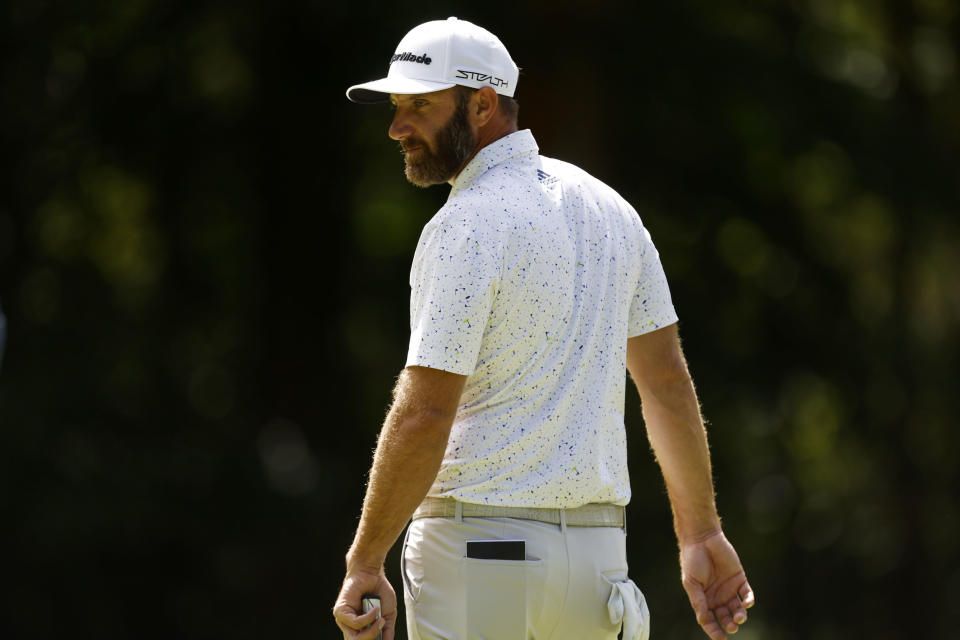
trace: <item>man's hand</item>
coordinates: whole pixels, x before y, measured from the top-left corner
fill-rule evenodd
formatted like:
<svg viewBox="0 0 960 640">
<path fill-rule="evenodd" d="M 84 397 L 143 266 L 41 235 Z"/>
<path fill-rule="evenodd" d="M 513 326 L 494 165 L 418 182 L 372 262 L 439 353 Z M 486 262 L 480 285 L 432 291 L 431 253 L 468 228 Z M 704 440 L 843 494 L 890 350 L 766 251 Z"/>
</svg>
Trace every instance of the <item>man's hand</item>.
<svg viewBox="0 0 960 640">
<path fill-rule="evenodd" d="M 680 560 L 683 585 L 701 627 L 712 640 L 723 640 L 727 637 L 726 633 L 734 634 L 747 619 L 747 609 L 755 604 L 754 594 L 747 580 L 737 553 L 720 530 L 703 539 L 681 542 L 680 549 Z"/>
<path fill-rule="evenodd" d="M 394 636 L 398 612 L 396 594 L 385 575 L 384 570 L 381 566 L 378 571 L 355 569 L 348 571 L 333 611 L 338 626 L 342 631 L 344 640 L 372 640 L 382 631 L 382 640 L 393 640 Z M 361 599 L 363 595 L 379 595 L 381 602 L 380 620 L 375 619 L 378 612 L 376 608 L 363 615 Z"/>
</svg>

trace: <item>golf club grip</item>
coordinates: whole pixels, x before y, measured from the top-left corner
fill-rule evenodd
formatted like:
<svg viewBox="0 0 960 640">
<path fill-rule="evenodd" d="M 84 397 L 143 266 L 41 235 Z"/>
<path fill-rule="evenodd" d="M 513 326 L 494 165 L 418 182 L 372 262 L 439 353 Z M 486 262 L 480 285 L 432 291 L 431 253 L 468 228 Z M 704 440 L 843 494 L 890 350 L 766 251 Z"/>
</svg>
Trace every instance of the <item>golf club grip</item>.
<svg viewBox="0 0 960 640">
<path fill-rule="evenodd" d="M 362 607 L 363 613 L 366 613 L 375 607 L 379 607 L 381 603 L 379 597 L 375 595 L 364 595 L 362 598 Z M 381 640 L 383 634 L 378 634 L 375 640 Z M 378 613 L 378 620 L 380 616 Z"/>
</svg>

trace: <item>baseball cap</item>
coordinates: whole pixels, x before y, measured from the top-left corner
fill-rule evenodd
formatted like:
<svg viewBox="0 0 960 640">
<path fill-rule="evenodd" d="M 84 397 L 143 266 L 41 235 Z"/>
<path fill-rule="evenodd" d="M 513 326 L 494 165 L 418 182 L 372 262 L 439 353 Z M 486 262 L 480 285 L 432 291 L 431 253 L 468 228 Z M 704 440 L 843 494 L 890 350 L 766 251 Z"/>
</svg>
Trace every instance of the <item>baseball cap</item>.
<svg viewBox="0 0 960 640">
<path fill-rule="evenodd" d="M 387 77 L 349 87 L 346 94 L 350 100 L 359 103 L 385 102 L 391 94 L 416 94 L 433 92 L 459 85 L 476 88 L 490 85 L 498 94 L 513 97 L 520 72 L 500 40 L 487 30 L 464 20 L 451 17 L 445 20 L 427 22 L 412 29 L 400 42 L 391 60 Z"/>
</svg>

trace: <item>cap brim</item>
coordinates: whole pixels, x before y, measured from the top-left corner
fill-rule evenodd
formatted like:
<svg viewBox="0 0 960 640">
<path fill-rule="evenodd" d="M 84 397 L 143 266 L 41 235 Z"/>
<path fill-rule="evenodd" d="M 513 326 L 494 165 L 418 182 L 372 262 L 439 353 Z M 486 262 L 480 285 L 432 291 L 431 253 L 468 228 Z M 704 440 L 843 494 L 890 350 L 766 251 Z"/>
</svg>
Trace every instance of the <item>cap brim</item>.
<svg viewBox="0 0 960 640">
<path fill-rule="evenodd" d="M 388 101 L 390 94 L 404 95 L 429 93 L 446 89 L 455 86 L 455 83 L 449 83 L 421 80 L 399 77 L 385 78 L 353 86 L 347 89 L 346 94 L 347 98 L 356 103 L 369 104 Z"/>
</svg>

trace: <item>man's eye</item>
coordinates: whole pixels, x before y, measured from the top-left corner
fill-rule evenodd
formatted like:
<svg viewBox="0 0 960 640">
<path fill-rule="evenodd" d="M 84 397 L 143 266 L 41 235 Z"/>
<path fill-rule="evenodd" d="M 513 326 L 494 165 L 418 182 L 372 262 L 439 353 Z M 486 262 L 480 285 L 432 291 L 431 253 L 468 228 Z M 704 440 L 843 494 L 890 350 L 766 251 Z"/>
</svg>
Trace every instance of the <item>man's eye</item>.
<svg viewBox="0 0 960 640">
<path fill-rule="evenodd" d="M 418 108 L 423 107 L 430 103 L 427 102 L 429 101 L 423 100 L 415 100 L 413 104 Z"/>
</svg>

